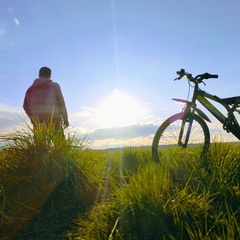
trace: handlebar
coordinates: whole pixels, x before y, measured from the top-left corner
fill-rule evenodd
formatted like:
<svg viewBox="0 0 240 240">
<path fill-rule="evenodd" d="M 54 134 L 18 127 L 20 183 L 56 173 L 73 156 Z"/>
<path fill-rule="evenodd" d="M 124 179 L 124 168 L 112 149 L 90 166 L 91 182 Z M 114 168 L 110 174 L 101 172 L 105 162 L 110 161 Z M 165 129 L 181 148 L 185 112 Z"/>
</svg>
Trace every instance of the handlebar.
<svg viewBox="0 0 240 240">
<path fill-rule="evenodd" d="M 198 75 L 194 77 L 192 77 L 192 74 L 188 73 L 183 69 L 180 69 L 182 70 L 175 72 L 180 76 L 174 79 L 175 80 L 179 80 L 183 77 L 185 76 L 188 80 L 194 82 L 198 84 L 199 83 L 203 82 L 204 79 L 217 78 L 219 77 L 217 76 L 219 75 L 206 73 Z"/>
</svg>

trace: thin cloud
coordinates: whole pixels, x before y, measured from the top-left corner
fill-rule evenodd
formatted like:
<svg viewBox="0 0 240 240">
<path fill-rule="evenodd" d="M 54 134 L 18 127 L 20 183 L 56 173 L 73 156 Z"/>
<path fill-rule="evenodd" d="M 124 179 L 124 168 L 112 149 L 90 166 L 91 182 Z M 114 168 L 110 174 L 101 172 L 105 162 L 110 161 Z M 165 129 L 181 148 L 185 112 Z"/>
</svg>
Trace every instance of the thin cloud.
<svg viewBox="0 0 240 240">
<path fill-rule="evenodd" d="M 8 8 L 10 13 L 13 13 L 14 12 L 12 8 L 10 7 Z"/>
<path fill-rule="evenodd" d="M 21 113 L 23 112 L 22 108 L 18 107 L 15 107 L 1 103 L 0 104 L 0 114 L 3 113 Z"/>
<path fill-rule="evenodd" d="M 132 139 L 140 137 L 146 137 L 155 134 L 156 131 L 158 127 L 158 125 L 148 124 L 146 125 L 135 125 L 123 127 L 113 128 L 102 129 L 98 129 L 93 132 L 88 134 L 89 138 L 91 138 L 93 140 L 114 139 Z"/>
<path fill-rule="evenodd" d="M 18 125 L 23 123 L 25 118 L 23 115 L 24 114 L 21 114 L 10 112 L 9 113 L 3 112 L 0 111 L 0 134 L 6 134 L 4 133 L 14 132 L 16 128 Z"/>
<path fill-rule="evenodd" d="M 21 25 L 20 24 L 19 20 L 16 18 L 14 18 L 14 21 L 17 26 Z"/>
<path fill-rule="evenodd" d="M 0 23 L 0 36 L 1 36 L 5 35 L 6 31 L 5 25 L 2 23 Z"/>
<path fill-rule="evenodd" d="M 11 132 L 15 132 L 16 129 L 20 127 L 21 124 L 26 121 L 29 121 L 25 113 L 24 112 L 22 107 L 18 107 L 7 104 L 0 102 L 0 134 L 10 133 Z"/>
<path fill-rule="evenodd" d="M 79 126 L 79 127 L 84 129 L 84 132 L 92 132 L 98 129 L 114 128 L 118 128 L 125 127 L 122 125 L 115 125 L 113 121 L 111 122 L 113 116 L 110 115 L 111 111 L 108 115 L 100 114 L 102 110 L 97 107 L 81 107 L 79 112 L 69 113 L 69 119 L 73 126 Z M 153 116 L 149 114 L 148 110 L 143 108 L 141 113 L 142 114 L 137 117 L 133 119 L 128 120 L 129 116 L 128 114 L 124 114 L 124 118 L 129 121 L 124 126 L 129 126 L 138 124 L 149 124 L 154 122 L 152 118 L 153 118 Z M 101 117 L 98 116 L 101 115 Z"/>
</svg>

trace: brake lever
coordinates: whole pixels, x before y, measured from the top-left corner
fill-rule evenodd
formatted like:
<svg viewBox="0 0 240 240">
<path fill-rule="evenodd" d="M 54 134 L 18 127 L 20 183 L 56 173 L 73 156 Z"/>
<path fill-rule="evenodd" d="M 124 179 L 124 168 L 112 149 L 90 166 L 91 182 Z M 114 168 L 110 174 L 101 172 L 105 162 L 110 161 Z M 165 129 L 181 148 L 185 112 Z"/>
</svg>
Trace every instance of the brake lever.
<svg viewBox="0 0 240 240">
<path fill-rule="evenodd" d="M 179 80 L 183 77 L 180 76 L 176 78 L 175 77 L 174 81 Z"/>
</svg>

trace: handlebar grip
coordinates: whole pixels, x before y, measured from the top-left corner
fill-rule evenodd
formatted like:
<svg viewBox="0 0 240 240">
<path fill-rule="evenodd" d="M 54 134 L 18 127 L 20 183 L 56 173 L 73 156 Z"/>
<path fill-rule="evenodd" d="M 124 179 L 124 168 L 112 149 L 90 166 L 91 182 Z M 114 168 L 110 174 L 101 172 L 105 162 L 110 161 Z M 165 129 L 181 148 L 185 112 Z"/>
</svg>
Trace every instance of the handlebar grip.
<svg viewBox="0 0 240 240">
<path fill-rule="evenodd" d="M 211 76 L 211 78 L 218 78 L 218 75 L 216 74 L 210 74 Z"/>
<path fill-rule="evenodd" d="M 205 79 L 214 78 L 218 78 L 218 75 L 214 74 L 213 74 L 206 73 L 201 75 L 202 77 L 200 78 Z"/>
</svg>

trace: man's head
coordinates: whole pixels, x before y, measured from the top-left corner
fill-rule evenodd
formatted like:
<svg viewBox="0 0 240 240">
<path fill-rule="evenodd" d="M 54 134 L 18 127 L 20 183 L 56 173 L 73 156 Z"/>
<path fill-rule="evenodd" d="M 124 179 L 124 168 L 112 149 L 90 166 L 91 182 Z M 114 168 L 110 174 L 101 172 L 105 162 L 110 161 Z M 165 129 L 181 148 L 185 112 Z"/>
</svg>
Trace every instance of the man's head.
<svg viewBox="0 0 240 240">
<path fill-rule="evenodd" d="M 39 77 L 50 78 L 51 78 L 51 69 L 47 67 L 42 67 L 41 69 L 40 67 L 39 73 Z"/>
</svg>

